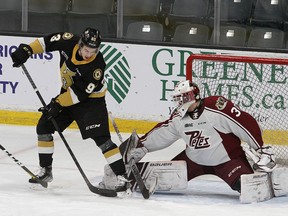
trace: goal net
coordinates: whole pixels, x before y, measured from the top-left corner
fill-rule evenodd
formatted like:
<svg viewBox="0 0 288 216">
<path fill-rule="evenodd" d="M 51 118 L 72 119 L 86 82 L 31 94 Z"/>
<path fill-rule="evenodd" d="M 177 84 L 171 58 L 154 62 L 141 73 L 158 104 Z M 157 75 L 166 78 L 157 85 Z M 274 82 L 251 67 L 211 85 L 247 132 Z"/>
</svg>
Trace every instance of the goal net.
<svg viewBox="0 0 288 216">
<path fill-rule="evenodd" d="M 288 59 L 248 57 L 249 56 L 236 56 L 201 54 L 193 54 L 187 58 L 186 67 L 186 79 L 194 81 L 199 85 L 201 96 L 205 97 L 213 95 L 222 95 L 229 99 L 239 106 L 243 110 L 251 114 L 257 120 L 263 131 L 263 137 L 265 145 L 272 145 L 278 163 L 285 166 L 288 166 L 288 74 Z"/>
</svg>

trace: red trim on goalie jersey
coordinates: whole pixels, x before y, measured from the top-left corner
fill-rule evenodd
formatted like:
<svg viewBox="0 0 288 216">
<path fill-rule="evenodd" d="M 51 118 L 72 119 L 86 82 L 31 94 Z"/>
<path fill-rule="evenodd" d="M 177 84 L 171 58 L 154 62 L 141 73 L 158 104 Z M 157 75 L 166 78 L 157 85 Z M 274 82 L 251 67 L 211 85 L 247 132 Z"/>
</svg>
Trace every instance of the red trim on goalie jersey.
<svg viewBox="0 0 288 216">
<path fill-rule="evenodd" d="M 225 119 L 227 123 L 226 127 L 230 128 L 231 132 L 238 136 L 242 140 L 249 143 L 253 147 L 257 149 L 263 146 L 262 132 L 256 120 L 249 114 L 233 104 L 231 101 L 221 96 L 212 96 L 205 98 L 204 103 L 205 109 L 220 115 Z M 249 139 L 247 141 L 246 135 Z"/>
<path fill-rule="evenodd" d="M 212 174 L 217 176 L 225 181 L 229 186 L 233 188 L 234 185 L 241 175 L 245 174 L 249 174 L 253 173 L 253 171 L 250 165 L 245 156 L 241 157 L 235 158 L 225 163 L 214 166 L 204 166 L 196 163 L 189 159 L 186 154 L 184 150 L 182 152 L 172 159 L 172 161 L 179 161 L 183 160 L 187 162 L 187 167 L 188 181 L 202 175 L 208 174 Z"/>
</svg>

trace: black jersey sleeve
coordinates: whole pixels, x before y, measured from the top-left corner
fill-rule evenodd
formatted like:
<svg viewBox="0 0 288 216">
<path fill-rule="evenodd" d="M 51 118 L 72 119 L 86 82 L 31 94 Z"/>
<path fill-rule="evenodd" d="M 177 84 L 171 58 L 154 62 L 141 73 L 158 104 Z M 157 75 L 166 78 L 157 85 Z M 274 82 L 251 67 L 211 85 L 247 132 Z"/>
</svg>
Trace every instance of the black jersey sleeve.
<svg viewBox="0 0 288 216">
<path fill-rule="evenodd" d="M 79 40 L 79 36 L 76 36 L 71 33 L 67 32 L 57 32 L 59 33 L 55 33 L 44 36 L 45 50 L 46 51 L 48 52 L 60 50 L 64 49 L 71 44 L 75 45 L 75 43 L 71 43 L 71 41 L 77 41 Z"/>
</svg>

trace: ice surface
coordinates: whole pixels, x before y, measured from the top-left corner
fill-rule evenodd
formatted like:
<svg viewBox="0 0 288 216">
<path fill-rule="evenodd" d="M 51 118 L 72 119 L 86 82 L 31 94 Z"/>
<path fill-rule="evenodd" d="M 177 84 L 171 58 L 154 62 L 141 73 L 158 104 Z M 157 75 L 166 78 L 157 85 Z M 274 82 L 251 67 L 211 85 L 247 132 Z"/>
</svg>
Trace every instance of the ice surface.
<svg viewBox="0 0 288 216">
<path fill-rule="evenodd" d="M 154 215 L 159 216 L 229 216 L 257 215 L 262 216 L 286 216 L 288 212 L 288 197 L 274 198 L 266 202 L 250 204 L 240 204 L 238 193 L 233 191 L 223 182 L 219 179 L 212 176 L 205 176 L 193 180 L 189 182 L 189 188 L 186 190 L 167 193 L 157 193 L 151 196 L 149 200 L 144 200 L 140 194 L 136 192 L 131 198 L 125 199 L 101 197 L 90 192 L 67 150 L 58 135 L 55 135 L 55 149 L 53 169 L 54 181 L 49 185 L 48 189 L 31 189 L 27 179 L 31 177 L 27 173 L 2 151 L 0 151 L 0 216 L 100 216 L 104 215 L 111 216 L 150 216 Z M 38 167 L 38 157 L 37 152 L 35 127 L 24 126 L 0 125 L 0 131 L 1 135 L 0 142 L 13 156 L 21 162 L 29 169 L 34 172 Z M 103 174 L 103 167 L 106 162 L 100 151 L 92 141 L 88 140 L 83 141 L 78 131 L 70 129 L 63 133 L 85 173 L 92 183 L 96 184 L 100 181 Z M 178 142 L 162 153 L 154 153 L 144 158 L 147 160 L 164 160 L 183 148 L 183 143 Z M 115 134 L 112 134 L 114 142 L 119 143 L 118 138 Z M 127 138 L 130 134 L 122 134 L 123 138 Z"/>
</svg>

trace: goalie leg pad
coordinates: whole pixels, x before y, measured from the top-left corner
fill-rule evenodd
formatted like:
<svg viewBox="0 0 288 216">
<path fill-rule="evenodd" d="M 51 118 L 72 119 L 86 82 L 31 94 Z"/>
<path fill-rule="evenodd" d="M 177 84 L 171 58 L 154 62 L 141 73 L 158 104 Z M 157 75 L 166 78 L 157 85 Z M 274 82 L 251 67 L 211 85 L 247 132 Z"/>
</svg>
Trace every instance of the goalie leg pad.
<svg viewBox="0 0 288 216">
<path fill-rule="evenodd" d="M 188 184 L 187 177 L 187 165 L 185 161 L 155 161 L 151 162 L 146 162 L 142 163 L 142 170 L 141 168 L 139 169 L 141 173 L 143 179 L 145 183 L 148 188 L 152 188 L 154 187 L 156 191 L 160 191 L 181 190 L 186 189 Z M 155 186 L 156 183 L 156 188 Z"/>
<path fill-rule="evenodd" d="M 155 190 L 159 191 L 182 190 L 187 188 L 188 183 L 187 176 L 187 166 L 185 161 L 157 161 L 153 162 L 145 162 L 137 163 L 137 166 L 140 172 L 144 182 L 147 188 L 151 189 L 150 193 L 152 194 Z M 104 170 L 104 175 L 102 180 L 99 184 L 102 188 L 111 189 L 115 189 L 115 185 L 117 184 L 117 178 L 112 170 L 109 165 L 105 165 Z M 133 181 L 132 190 L 135 190 L 137 185 Z"/>
<path fill-rule="evenodd" d="M 241 187 L 240 202 L 243 203 L 254 203 L 268 200 L 274 197 L 274 193 L 272 187 L 269 174 L 265 173 L 254 173 L 252 174 L 247 174 L 241 175 Z"/>
<path fill-rule="evenodd" d="M 272 173 L 271 174 L 271 179 L 274 192 L 274 193 L 276 197 L 281 196 L 287 195 L 288 193 L 288 169 L 285 167 L 280 167 L 275 169 L 274 169 Z"/>
</svg>

